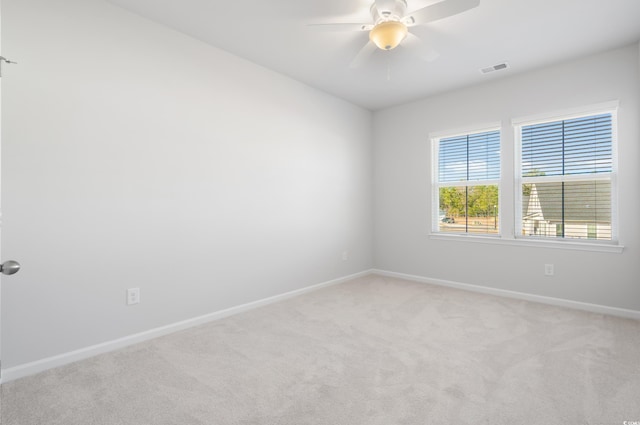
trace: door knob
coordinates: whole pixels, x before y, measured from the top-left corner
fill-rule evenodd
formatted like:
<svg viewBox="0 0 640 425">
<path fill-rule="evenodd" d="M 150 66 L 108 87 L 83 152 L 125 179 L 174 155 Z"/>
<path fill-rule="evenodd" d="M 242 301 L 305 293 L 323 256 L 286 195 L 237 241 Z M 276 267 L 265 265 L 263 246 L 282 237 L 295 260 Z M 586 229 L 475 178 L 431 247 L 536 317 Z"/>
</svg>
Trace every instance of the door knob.
<svg viewBox="0 0 640 425">
<path fill-rule="evenodd" d="M 8 260 L 0 265 L 0 273 L 7 275 L 11 275 L 17 273 L 20 269 L 20 265 L 21 264 L 16 261 L 12 260 Z"/>
</svg>

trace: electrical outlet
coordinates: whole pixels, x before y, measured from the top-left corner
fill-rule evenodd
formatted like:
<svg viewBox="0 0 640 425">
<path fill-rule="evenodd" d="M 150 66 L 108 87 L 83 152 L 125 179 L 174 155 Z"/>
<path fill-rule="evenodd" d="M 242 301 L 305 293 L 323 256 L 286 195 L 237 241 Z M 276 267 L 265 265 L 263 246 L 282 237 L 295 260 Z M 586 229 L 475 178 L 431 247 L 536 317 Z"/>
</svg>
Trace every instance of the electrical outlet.
<svg viewBox="0 0 640 425">
<path fill-rule="evenodd" d="M 131 288 L 127 289 L 127 305 L 132 305 L 140 303 L 140 288 Z"/>
<path fill-rule="evenodd" d="M 545 264 L 545 275 L 548 276 L 553 276 L 554 274 L 554 265 L 552 264 Z"/>
<path fill-rule="evenodd" d="M 349 252 L 345 250 L 345 251 L 342 252 L 342 261 L 347 261 L 349 257 Z"/>
</svg>

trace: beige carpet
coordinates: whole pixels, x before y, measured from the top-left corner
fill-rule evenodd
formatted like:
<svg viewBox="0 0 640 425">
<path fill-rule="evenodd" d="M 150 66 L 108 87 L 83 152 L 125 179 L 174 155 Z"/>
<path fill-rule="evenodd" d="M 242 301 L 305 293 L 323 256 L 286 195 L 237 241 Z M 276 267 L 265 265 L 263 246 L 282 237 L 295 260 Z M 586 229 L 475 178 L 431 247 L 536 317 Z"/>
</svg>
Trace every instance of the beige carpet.
<svg viewBox="0 0 640 425">
<path fill-rule="evenodd" d="M 621 425 L 626 421 L 640 421 L 640 322 L 375 276 L 369 276 L 54 370 L 2 385 L 2 425 L 58 424 L 63 425 L 120 424 L 151 425 L 232 424 L 415 425 L 501 425 Z"/>
</svg>

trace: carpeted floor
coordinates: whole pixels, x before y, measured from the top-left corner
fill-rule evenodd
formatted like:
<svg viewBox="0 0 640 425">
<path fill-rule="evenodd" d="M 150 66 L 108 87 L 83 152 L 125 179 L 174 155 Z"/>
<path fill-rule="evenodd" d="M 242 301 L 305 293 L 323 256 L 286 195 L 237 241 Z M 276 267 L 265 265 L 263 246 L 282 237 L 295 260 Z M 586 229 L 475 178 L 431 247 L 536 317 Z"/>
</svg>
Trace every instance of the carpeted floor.
<svg viewBox="0 0 640 425">
<path fill-rule="evenodd" d="M 311 424 L 334 425 L 478 425 L 586 425 L 621 425 L 626 421 L 640 421 L 640 322 L 376 276 L 368 276 L 47 372 L 2 385 L 2 425 L 90 425 L 95 424 L 176 425 L 216 424 L 296 425 Z"/>
</svg>

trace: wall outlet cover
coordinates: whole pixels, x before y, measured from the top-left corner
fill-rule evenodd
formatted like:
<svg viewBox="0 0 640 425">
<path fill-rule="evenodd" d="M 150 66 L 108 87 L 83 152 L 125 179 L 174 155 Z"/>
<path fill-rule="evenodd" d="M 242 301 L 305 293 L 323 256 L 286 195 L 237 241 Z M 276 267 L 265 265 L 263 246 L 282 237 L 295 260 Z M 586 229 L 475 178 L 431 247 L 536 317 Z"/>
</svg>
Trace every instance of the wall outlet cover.
<svg viewBox="0 0 640 425">
<path fill-rule="evenodd" d="M 553 276 L 554 274 L 554 265 L 552 264 L 545 264 L 545 275 L 548 276 Z"/>
<path fill-rule="evenodd" d="M 127 305 L 132 305 L 140 303 L 140 288 L 131 288 L 127 289 Z"/>
</svg>

